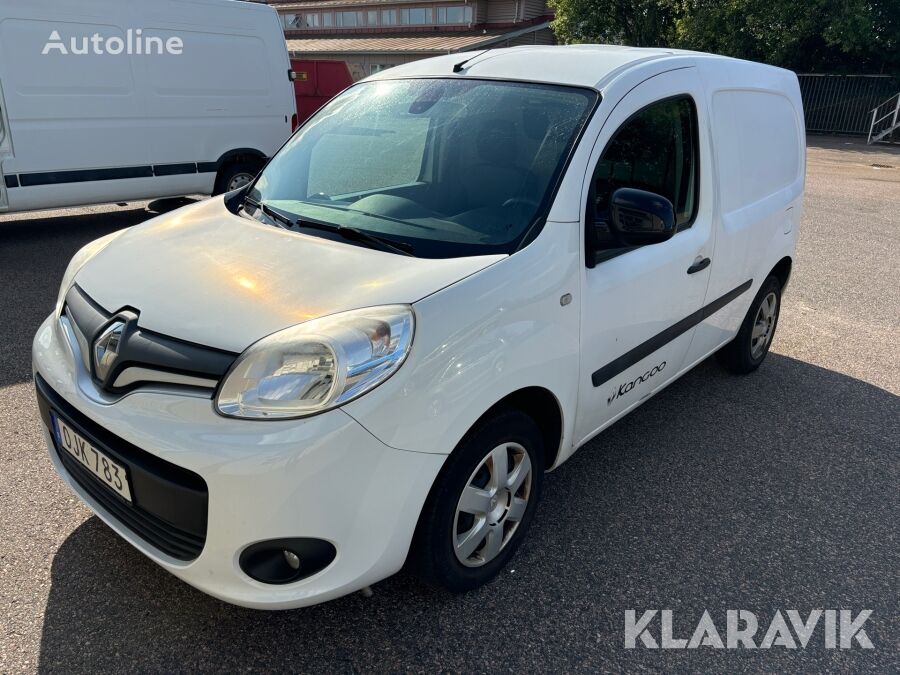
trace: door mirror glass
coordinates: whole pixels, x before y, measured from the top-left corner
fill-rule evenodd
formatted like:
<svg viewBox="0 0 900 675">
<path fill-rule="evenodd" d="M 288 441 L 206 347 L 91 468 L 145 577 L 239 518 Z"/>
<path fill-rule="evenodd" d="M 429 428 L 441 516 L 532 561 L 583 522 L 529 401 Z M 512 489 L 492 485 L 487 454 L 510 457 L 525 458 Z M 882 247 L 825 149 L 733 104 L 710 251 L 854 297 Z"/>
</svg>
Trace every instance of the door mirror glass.
<svg viewBox="0 0 900 675">
<path fill-rule="evenodd" d="M 610 202 L 610 225 L 621 242 L 631 246 L 638 246 L 658 243 L 668 240 L 676 233 L 676 218 L 674 206 L 668 199 L 658 194 L 633 188 L 620 188 L 613 193 Z"/>
</svg>

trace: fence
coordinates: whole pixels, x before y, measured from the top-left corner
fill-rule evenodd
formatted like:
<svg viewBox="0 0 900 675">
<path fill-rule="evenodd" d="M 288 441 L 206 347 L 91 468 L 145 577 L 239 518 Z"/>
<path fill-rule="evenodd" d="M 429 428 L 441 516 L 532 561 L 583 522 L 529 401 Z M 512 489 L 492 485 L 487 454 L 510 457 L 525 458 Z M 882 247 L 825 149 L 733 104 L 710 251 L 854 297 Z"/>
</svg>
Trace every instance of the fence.
<svg viewBox="0 0 900 675">
<path fill-rule="evenodd" d="M 900 90 L 900 78 L 884 75 L 832 75 L 798 74 L 804 108 L 807 131 L 815 132 L 857 134 L 868 135 L 871 123 L 871 110 Z"/>
</svg>

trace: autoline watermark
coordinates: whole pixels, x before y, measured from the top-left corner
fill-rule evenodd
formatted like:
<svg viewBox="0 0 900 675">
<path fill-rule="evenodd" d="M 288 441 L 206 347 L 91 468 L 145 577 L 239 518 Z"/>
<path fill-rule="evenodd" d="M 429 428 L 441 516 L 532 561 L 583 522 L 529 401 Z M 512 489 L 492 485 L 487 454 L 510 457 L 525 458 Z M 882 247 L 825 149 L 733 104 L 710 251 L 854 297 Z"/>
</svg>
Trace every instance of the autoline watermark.
<svg viewBox="0 0 900 675">
<path fill-rule="evenodd" d="M 638 616 L 635 610 L 625 611 L 625 648 L 635 649 L 641 646 L 651 649 L 693 649 L 703 647 L 735 649 L 766 649 L 777 647 L 792 649 L 805 648 L 812 643 L 824 644 L 825 649 L 874 648 L 863 626 L 873 612 L 867 608 L 855 614 L 847 609 L 814 609 L 805 618 L 797 610 L 775 611 L 766 629 L 762 632 L 758 617 L 752 612 L 744 610 L 727 610 L 724 632 L 721 625 L 717 627 L 709 612 L 705 611 L 689 636 L 675 636 L 673 628 L 673 611 L 650 609 Z"/>
<path fill-rule="evenodd" d="M 56 54 L 81 56 L 88 55 L 137 55 L 141 56 L 164 55 L 183 55 L 184 43 L 181 37 L 164 37 L 144 34 L 143 29 L 127 29 L 125 36 L 104 36 L 98 33 L 88 36 L 73 36 L 63 40 L 58 30 L 53 30 L 42 51 L 42 55 Z"/>
</svg>

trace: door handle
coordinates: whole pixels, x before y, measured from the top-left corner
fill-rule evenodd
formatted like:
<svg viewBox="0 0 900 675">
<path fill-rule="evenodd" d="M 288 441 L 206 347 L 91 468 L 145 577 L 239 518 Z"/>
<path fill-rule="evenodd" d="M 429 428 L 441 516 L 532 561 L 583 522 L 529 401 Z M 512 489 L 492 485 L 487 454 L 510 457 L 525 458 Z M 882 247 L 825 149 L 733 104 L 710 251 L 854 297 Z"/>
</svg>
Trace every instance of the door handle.
<svg viewBox="0 0 900 675">
<path fill-rule="evenodd" d="M 692 274 L 701 271 L 705 269 L 711 264 L 711 260 L 707 257 L 702 259 L 695 262 L 688 268 L 687 273 Z"/>
</svg>

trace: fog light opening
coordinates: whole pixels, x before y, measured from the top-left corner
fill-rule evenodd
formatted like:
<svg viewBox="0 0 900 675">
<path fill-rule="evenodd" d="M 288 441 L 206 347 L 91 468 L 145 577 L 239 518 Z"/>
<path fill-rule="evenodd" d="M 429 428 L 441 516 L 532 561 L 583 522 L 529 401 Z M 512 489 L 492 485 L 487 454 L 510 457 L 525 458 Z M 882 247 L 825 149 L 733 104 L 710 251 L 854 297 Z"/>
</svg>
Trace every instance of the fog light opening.
<svg viewBox="0 0 900 675">
<path fill-rule="evenodd" d="M 253 579 L 262 583 L 278 585 L 291 583 L 305 579 L 321 571 L 333 562 L 336 556 L 336 548 L 328 541 L 306 538 L 295 538 L 265 541 L 250 545 L 240 555 L 239 564 L 243 572 Z"/>
</svg>

